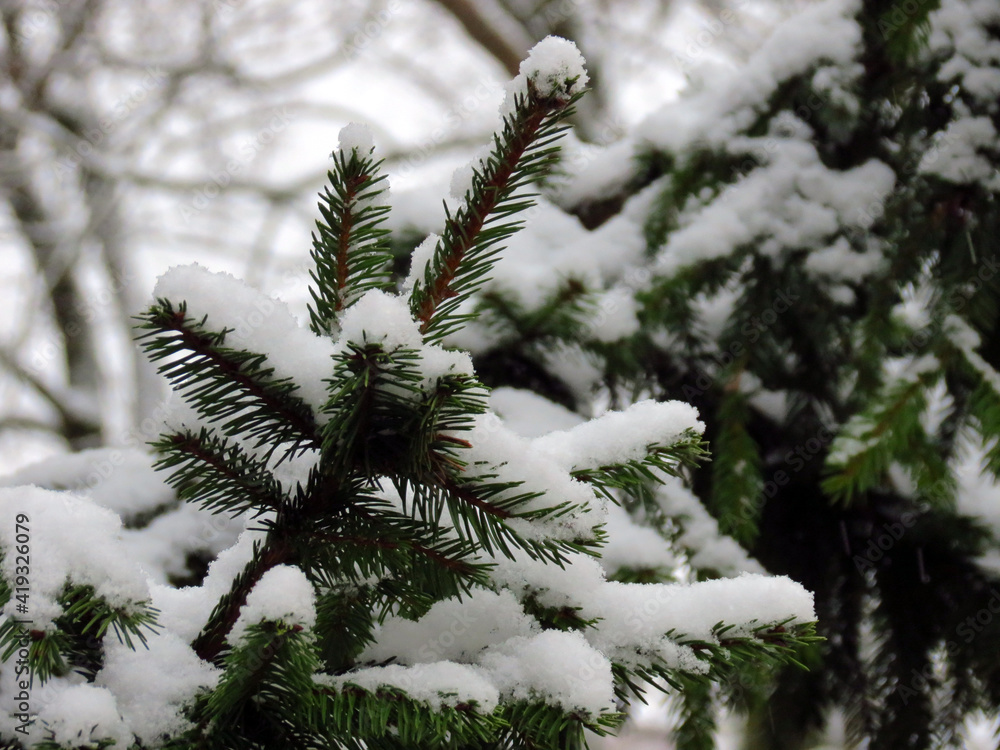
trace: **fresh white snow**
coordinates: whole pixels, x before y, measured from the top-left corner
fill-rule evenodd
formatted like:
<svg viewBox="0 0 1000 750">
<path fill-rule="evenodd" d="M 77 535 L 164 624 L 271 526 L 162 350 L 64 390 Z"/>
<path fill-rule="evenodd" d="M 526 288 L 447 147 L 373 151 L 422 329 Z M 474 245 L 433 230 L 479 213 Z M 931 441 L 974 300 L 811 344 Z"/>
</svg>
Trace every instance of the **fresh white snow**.
<svg viewBox="0 0 1000 750">
<path fill-rule="evenodd" d="M 352 122 L 340 130 L 338 138 L 338 149 L 349 156 L 351 152 L 355 152 L 362 157 L 367 156 L 374 148 L 374 139 L 371 131 L 367 125 Z"/>
<path fill-rule="evenodd" d="M 300 626 L 307 629 L 314 627 L 316 619 L 316 593 L 313 585 L 302 570 L 292 565 L 278 565 L 266 571 L 249 594 L 237 620 L 229 633 L 228 641 L 236 647 L 245 641 L 249 627 L 265 621 L 281 621 L 287 626 Z"/>
<path fill-rule="evenodd" d="M 585 60 L 573 42 L 556 36 L 549 36 L 536 44 L 530 51 L 527 58 L 521 63 L 519 72 L 534 84 L 539 94 L 544 97 L 568 98 L 584 90 L 589 80 L 585 67 Z"/>
</svg>

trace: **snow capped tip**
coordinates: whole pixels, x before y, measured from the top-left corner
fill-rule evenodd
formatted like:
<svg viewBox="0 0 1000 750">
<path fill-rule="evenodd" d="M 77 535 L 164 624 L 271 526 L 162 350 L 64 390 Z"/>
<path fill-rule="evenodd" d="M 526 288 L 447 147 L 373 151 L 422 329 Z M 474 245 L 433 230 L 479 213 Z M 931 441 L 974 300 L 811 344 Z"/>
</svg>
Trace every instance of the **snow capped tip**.
<svg viewBox="0 0 1000 750">
<path fill-rule="evenodd" d="M 376 289 L 367 292 L 345 311 L 340 321 L 341 329 L 340 342 L 380 343 L 387 349 L 403 348 L 418 349 L 423 342 L 418 323 L 413 319 L 407 300 L 395 294 Z"/>
<path fill-rule="evenodd" d="M 520 73 L 533 82 L 539 94 L 545 97 L 555 96 L 568 98 L 582 91 L 589 79 L 585 69 L 585 60 L 574 42 L 557 36 L 548 36 L 537 44 L 530 50 L 527 58 L 520 64 Z"/>
<path fill-rule="evenodd" d="M 249 594 L 229 635 L 229 642 L 236 646 L 243 641 L 250 626 L 268 620 L 280 620 L 288 624 L 294 624 L 309 628 L 314 626 L 316 618 L 316 595 L 313 586 L 301 569 L 292 565 L 278 565 L 265 572 Z"/>
<path fill-rule="evenodd" d="M 372 133 L 367 125 L 351 122 L 339 131 L 338 146 L 340 151 L 346 154 L 352 151 L 357 151 L 359 156 L 366 156 L 374 150 L 374 141 Z"/>
</svg>

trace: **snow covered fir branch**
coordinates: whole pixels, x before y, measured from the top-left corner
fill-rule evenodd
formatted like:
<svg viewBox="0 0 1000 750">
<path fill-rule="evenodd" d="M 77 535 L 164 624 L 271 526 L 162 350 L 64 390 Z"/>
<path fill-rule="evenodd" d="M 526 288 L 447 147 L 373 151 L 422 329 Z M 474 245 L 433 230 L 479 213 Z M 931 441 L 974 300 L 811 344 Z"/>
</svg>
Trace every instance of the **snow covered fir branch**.
<svg viewBox="0 0 1000 750">
<path fill-rule="evenodd" d="M 689 90 L 608 148 L 572 142 L 564 178 L 542 196 L 531 223 L 514 237 L 472 305 L 480 316 L 453 338 L 473 354 L 479 377 L 497 393 L 526 388 L 574 413 L 586 413 L 597 391 L 615 408 L 641 398 L 680 399 L 697 407 L 713 460 L 692 470 L 689 491 L 670 481 L 650 499 L 625 501 L 652 526 L 673 529 L 675 507 L 705 507 L 724 532 L 773 573 L 789 575 L 815 593 L 822 646 L 813 651 L 810 671 L 788 669 L 764 683 L 745 675 L 722 688 L 722 697 L 749 715 L 748 747 L 809 749 L 833 723 L 847 745 L 887 748 L 962 747 L 964 723 L 981 710 L 994 717 L 1000 704 L 1000 621 L 989 612 L 1000 569 L 1000 376 L 1000 203 L 1000 6 L 990 0 L 829 0 L 810 4 L 781 24 L 741 68 L 697 76 Z M 675 739 L 680 747 L 710 747 L 715 733 L 705 707 L 721 698 L 689 691 Z M 432 231 L 411 208 L 411 232 Z"/>
<path fill-rule="evenodd" d="M 798 582 L 768 575 L 718 529 L 685 483 L 704 457 L 704 425 L 693 406 L 644 398 L 586 421 L 529 392 L 485 387 L 469 354 L 452 344 L 469 324 L 497 262 L 536 202 L 538 184 L 556 165 L 566 122 L 588 79 L 574 44 L 551 36 L 535 47 L 508 88 L 493 144 L 452 185 L 459 204 L 413 254 L 408 278 L 394 276 L 387 184 L 371 135 L 360 125 L 344 128 L 320 203 L 314 242 L 309 327 L 301 326 L 285 305 L 234 278 L 196 265 L 173 268 L 158 280 L 154 303 L 139 317 L 140 343 L 184 403 L 172 406 L 155 449 L 168 489 L 136 454 L 107 451 L 27 471 L 22 485 L 0 489 L 3 621 L 0 625 L 0 736 L 10 748 L 575 748 L 619 725 L 630 700 L 654 688 L 704 696 L 711 683 L 793 662 L 814 637 L 813 596 Z M 520 403 L 568 422 L 522 436 L 493 406 Z M 114 464 L 107 479 L 86 496 L 70 491 L 94 459 Z M 650 576 L 608 575 L 601 554 L 636 560 L 643 554 Z M 672 576 L 684 563 L 682 556 L 713 580 L 678 584 Z M 187 568 L 197 558 L 211 560 L 203 577 Z"/>
</svg>

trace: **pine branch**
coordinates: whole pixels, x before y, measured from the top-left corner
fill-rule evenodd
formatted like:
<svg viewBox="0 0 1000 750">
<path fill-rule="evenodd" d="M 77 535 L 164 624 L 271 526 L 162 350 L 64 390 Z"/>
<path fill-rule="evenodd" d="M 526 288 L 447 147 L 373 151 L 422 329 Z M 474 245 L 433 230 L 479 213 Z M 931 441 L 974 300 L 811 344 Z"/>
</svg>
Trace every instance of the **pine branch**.
<svg viewBox="0 0 1000 750">
<path fill-rule="evenodd" d="M 204 627 L 192 644 L 194 650 L 202 660 L 214 663 L 226 649 L 226 638 L 239 617 L 240 610 L 246 602 L 247 597 L 256 584 L 267 571 L 274 567 L 291 561 L 292 551 L 288 544 L 277 538 L 276 532 L 272 529 L 265 544 L 255 543 L 252 558 L 241 573 L 234 581 L 228 594 L 220 599 Z"/>
<path fill-rule="evenodd" d="M 288 728 L 305 723 L 317 723 L 318 718 L 309 699 L 313 694 L 313 677 L 319 666 L 309 638 L 300 624 L 290 625 L 280 622 L 267 621 L 250 625 L 241 643 L 226 655 L 222 680 L 203 705 L 199 724 L 202 731 L 210 725 L 214 733 L 230 729 L 245 731 L 245 707 L 252 703 L 254 711 L 266 715 L 279 736 L 286 731 L 278 728 L 284 722 Z M 315 734 L 319 734 L 322 726 L 315 726 Z"/>
<path fill-rule="evenodd" d="M 543 629 L 583 630 L 602 627 L 582 595 L 579 608 L 530 594 L 517 606 L 518 587 L 491 577 L 490 556 L 566 565 L 604 542 L 595 492 L 627 502 L 698 462 L 704 448 L 693 428 L 670 443 L 652 442 L 698 422 L 695 417 L 626 424 L 621 433 L 634 438 L 627 451 L 590 452 L 592 466 L 576 466 L 506 434 L 488 434 L 486 390 L 461 360 L 433 345 L 469 319 L 460 309 L 484 282 L 502 243 L 521 227 L 516 215 L 534 204 L 530 190 L 555 164 L 558 138 L 585 76 L 570 42 L 552 39 L 524 69 L 528 71 L 485 161 L 474 168 L 470 191 L 446 224 L 429 264 L 416 272 L 408 312 L 392 294 L 371 294 L 349 315 L 351 334 L 340 337 L 325 377 L 327 400 L 316 418 L 291 378 L 277 379 L 266 355 L 226 347 L 227 331 L 214 332 L 162 299 L 143 316 L 143 346 L 209 426 L 179 429 L 156 444 L 181 496 L 216 512 L 261 514 L 266 536 L 254 544 L 249 561 L 217 604 L 192 645 L 198 657 L 224 669 L 220 682 L 183 710 L 196 729 L 167 748 L 349 748 L 478 747 L 585 748 L 588 732 L 604 734 L 624 717 L 567 709 L 566 692 L 540 681 L 512 697 L 506 665 L 492 677 L 491 654 L 480 643 L 464 650 L 469 667 L 413 670 L 458 691 L 470 687 L 462 672 L 483 678 L 468 690 L 501 702 L 487 714 L 474 703 L 457 703 L 455 691 L 428 697 L 427 687 L 369 689 L 379 675 L 400 676 L 400 667 L 357 669 L 368 644 L 383 649 L 382 664 L 413 659 L 393 643 L 387 618 L 435 624 L 431 609 L 462 606 L 465 594 L 484 594 L 481 611 Z M 388 289 L 389 234 L 381 225 L 388 208 L 375 205 L 384 183 L 370 149 L 350 147 L 336 155 L 313 238 L 310 325 L 317 335 L 338 334 L 338 317 L 366 292 Z M 757 659 L 791 662 L 790 648 L 809 641 L 809 629 L 749 623 L 737 633 L 719 624 L 705 640 L 673 639 L 709 665 L 704 680 L 716 679 L 735 661 Z M 513 325 L 538 338 L 578 337 L 575 319 L 587 303 L 586 290 L 571 280 L 536 314 L 512 310 Z M 617 647 L 617 636 L 604 631 L 605 644 L 630 666 L 614 665 L 620 684 L 682 680 L 641 633 L 627 646 Z M 306 482 L 283 488 L 269 462 L 277 450 L 281 459 L 311 449 L 320 455 Z M 240 617 L 265 600 L 287 612 L 317 610 L 291 624 L 277 619 L 248 625 Z M 306 589 L 270 587 L 269 570 L 290 564 Z M 606 583 L 591 559 L 592 580 L 552 570 L 552 594 L 560 580 Z M 599 425 L 585 442 L 618 446 Z M 511 645 L 528 674 L 536 667 L 519 647 Z M 371 301 L 374 320 L 353 323 Z M 455 673 L 458 684 L 442 682 Z"/>
<path fill-rule="evenodd" d="M 167 482 L 175 488 L 180 499 L 198 502 L 202 507 L 215 513 L 224 512 L 235 516 L 252 510 L 257 516 L 264 511 L 278 511 L 287 500 L 280 484 L 264 465 L 254 459 L 237 445 L 213 434 L 210 429 L 202 427 L 198 433 L 188 430 L 162 436 L 152 446 L 160 456 L 153 468 L 172 470 Z"/>
<path fill-rule="evenodd" d="M 954 480 L 946 460 L 923 428 L 920 418 L 927 407 L 927 392 L 940 375 L 936 368 L 898 379 L 876 395 L 866 408 L 844 425 L 834 441 L 827 459 L 827 476 L 821 487 L 834 501 L 847 503 L 884 482 L 890 466 L 894 461 L 909 469 L 920 491 L 925 492 L 928 499 L 934 501 L 950 498 Z"/>
<path fill-rule="evenodd" d="M 0 625 L 0 660 L 5 662 L 26 642 L 30 643 L 27 664 L 30 674 L 43 682 L 76 671 L 92 679 L 100 669 L 103 656 L 103 641 L 109 631 L 130 648 L 135 649 L 138 642 L 145 645 L 147 631 L 155 633 L 157 629 L 157 610 L 149 606 L 133 607 L 113 606 L 97 595 L 93 586 L 67 583 L 58 600 L 63 613 L 55 619 L 56 628 L 52 630 L 30 630 L 13 618 L 7 618 Z"/>
<path fill-rule="evenodd" d="M 894 64 L 902 65 L 916 60 L 920 53 L 926 49 L 930 30 L 929 14 L 940 6 L 939 0 L 935 0 L 915 6 L 909 6 L 900 0 L 886 4 L 885 9 L 879 16 L 875 25 L 877 36 L 884 44 L 889 57 Z"/>
<path fill-rule="evenodd" d="M 316 530 L 309 533 L 309 537 L 323 544 L 322 550 L 330 552 L 308 560 L 304 564 L 323 569 L 319 576 L 347 580 L 355 580 L 360 584 L 374 577 L 394 577 L 400 580 L 417 579 L 423 583 L 421 600 L 445 598 L 469 592 L 475 587 L 489 584 L 488 572 L 492 566 L 471 561 L 478 549 L 460 540 L 435 537 L 432 530 L 425 524 L 419 524 L 404 516 L 395 516 L 384 512 L 374 515 L 356 505 L 352 507 L 350 522 L 335 532 Z"/>
<path fill-rule="evenodd" d="M 739 634 L 734 633 L 736 626 L 719 623 L 712 629 L 713 640 L 687 638 L 672 631 L 664 634 L 679 645 L 691 649 L 700 660 L 708 663 L 707 672 L 694 672 L 678 669 L 667 664 L 654 654 L 643 654 L 644 660 L 640 663 L 613 662 L 612 669 L 615 679 L 617 698 L 627 704 L 631 695 L 640 697 L 650 688 L 665 692 L 670 688 L 682 693 L 693 681 L 704 685 L 722 680 L 734 669 L 745 665 L 757 671 L 763 666 L 788 664 L 804 669 L 798 656 L 802 649 L 824 640 L 816 635 L 815 623 L 791 625 L 789 620 L 756 627 L 751 632 L 745 633 L 754 623 L 742 624 Z"/>
<path fill-rule="evenodd" d="M 967 403 L 970 415 L 974 417 L 986 448 L 985 467 L 996 478 L 1000 478 L 1000 395 L 993 384 L 989 382 L 980 382 L 970 396 Z"/>
<path fill-rule="evenodd" d="M 607 714 L 595 717 L 581 712 L 568 713 L 563 709 L 543 703 L 520 701 L 504 705 L 503 716 L 509 729 L 501 734 L 501 747 L 556 748 L 563 750 L 584 750 L 587 746 L 587 732 L 602 736 L 608 735 L 624 721 L 625 714 Z"/>
<path fill-rule="evenodd" d="M 414 422 L 420 423 L 415 405 L 422 394 L 419 386 L 424 377 L 419 369 L 420 355 L 410 348 L 385 352 L 381 345 L 349 343 L 346 353 L 335 361 L 330 397 L 322 411 L 330 417 L 323 429 L 322 451 L 327 472 L 333 476 L 345 478 L 355 471 L 372 480 L 385 472 L 388 467 L 397 465 L 397 459 L 411 439 Z"/>
<path fill-rule="evenodd" d="M 576 341 L 584 336 L 586 317 L 594 297 L 578 279 L 570 278 L 554 290 L 547 300 L 536 309 L 527 309 L 515 299 L 493 291 L 484 292 L 479 298 L 479 313 L 489 313 L 490 323 L 511 331 L 518 342 L 528 345 L 551 341 Z"/>
<path fill-rule="evenodd" d="M 330 397 L 323 410 L 330 417 L 323 430 L 326 471 L 334 476 L 345 477 L 355 472 L 374 482 L 381 476 L 416 477 L 433 470 L 432 455 L 464 442 L 452 433 L 470 430 L 475 416 L 486 411 L 486 390 L 476 378 L 462 374 L 441 376 L 432 384 L 426 383 L 421 367 L 421 354 L 415 350 L 400 348 L 386 352 L 380 344 L 362 345 L 351 343 L 343 356 L 336 361 Z"/>
<path fill-rule="evenodd" d="M 317 335 L 328 335 L 335 330 L 338 314 L 370 289 L 389 289 L 391 264 L 390 231 L 381 227 L 389 210 L 389 205 L 376 205 L 375 200 L 386 191 L 385 175 L 378 174 L 382 161 L 359 153 L 359 149 L 351 149 L 347 154 L 343 149 L 333 155 L 334 169 L 328 173 L 329 185 L 324 189 L 319 206 L 322 222 L 317 220 L 311 255 L 315 268 L 310 273 L 314 283 L 309 289 L 313 302 L 309 308 L 310 326 Z"/>
<path fill-rule="evenodd" d="M 319 710 L 326 719 L 326 735 L 339 744 L 346 736 L 365 741 L 365 747 L 406 748 L 429 747 L 470 747 L 485 746 L 493 740 L 504 725 L 503 720 L 494 714 L 480 713 L 475 703 L 460 703 L 433 709 L 425 702 L 412 699 L 399 689 L 384 687 L 370 691 L 349 682 L 338 688 L 316 685 L 314 691 L 320 706 Z"/>
<path fill-rule="evenodd" d="M 435 484 L 447 506 L 455 530 L 462 540 L 475 540 L 491 555 L 500 554 L 511 559 L 515 557 L 514 548 L 521 550 L 533 559 L 542 559 L 555 564 L 563 564 L 571 553 L 581 552 L 591 555 L 600 542 L 596 539 L 565 540 L 549 538 L 534 539 L 524 537 L 512 528 L 510 521 L 522 520 L 536 523 L 586 511 L 587 510 L 565 502 L 541 508 L 520 509 L 542 496 L 538 492 L 520 491 L 521 482 L 492 481 L 497 477 L 488 475 L 476 477 L 475 481 L 463 481 L 453 476 L 442 475 Z"/>
<path fill-rule="evenodd" d="M 763 488 L 759 448 L 747 430 L 749 411 L 745 396 L 734 387 L 723 394 L 718 410 L 718 434 L 713 446 L 711 510 L 718 520 L 721 532 L 731 536 L 748 549 L 757 536 L 757 518 L 760 509 L 759 496 Z"/>
<path fill-rule="evenodd" d="M 672 737 L 678 750 L 715 750 L 715 734 L 717 730 L 715 718 L 715 708 L 710 684 L 703 681 L 681 678 L 682 686 L 678 709 L 681 719 L 672 731 Z"/>
<path fill-rule="evenodd" d="M 517 194 L 520 188 L 539 181 L 555 163 L 559 149 L 554 144 L 565 130 L 558 124 L 572 113 L 572 106 L 578 97 L 541 96 L 533 82 L 528 80 L 526 94 L 516 94 L 513 114 L 505 118 L 501 133 L 494 136 L 494 148 L 484 164 L 474 168 L 472 186 L 460 208 L 453 215 L 446 209 L 446 223 L 432 259 L 426 267 L 422 281 L 416 283 L 410 298 L 412 311 L 428 341 L 439 340 L 458 328 L 467 317 L 454 315 L 459 306 L 483 284 L 502 242 L 521 228 L 521 221 L 503 221 L 535 204 L 529 194 Z"/>
<path fill-rule="evenodd" d="M 652 486 L 663 485 L 663 476 L 681 476 L 682 467 L 694 467 L 707 458 L 707 445 L 696 432 L 689 430 L 673 444 L 652 444 L 646 447 L 647 454 L 641 459 L 629 461 L 625 463 L 603 466 L 592 469 L 581 469 L 570 472 L 574 478 L 592 485 L 603 496 L 615 503 L 620 502 L 614 491 L 620 490 L 639 498 L 650 498 Z"/>
<path fill-rule="evenodd" d="M 525 540 L 504 522 L 514 518 L 540 520 L 572 511 L 565 505 L 527 511 L 518 509 L 539 497 L 536 493 L 516 491 L 517 483 L 489 481 L 490 477 L 477 477 L 476 482 L 465 482 L 455 477 L 463 468 L 460 452 L 464 442 L 443 432 L 470 428 L 472 417 L 485 409 L 480 383 L 463 377 L 441 379 L 434 390 L 426 395 L 417 385 L 424 379 L 419 369 L 419 354 L 402 348 L 388 353 L 375 343 L 364 346 L 352 344 L 335 366 L 334 382 L 338 384 L 323 411 L 331 416 L 324 428 L 323 456 L 330 475 L 344 478 L 356 472 L 374 482 L 383 476 L 392 480 L 403 496 L 410 486 L 417 508 L 442 503 L 448 507 L 456 532 L 463 541 L 474 540 L 492 554 L 495 549 L 511 557 L 511 545 L 547 559 L 562 560 L 564 552 L 582 546 L 573 543 Z M 421 483 L 436 489 L 428 492 L 419 489 Z M 434 510 L 424 517 L 438 517 L 441 510 Z"/>
<path fill-rule="evenodd" d="M 374 620 L 371 615 L 373 608 L 373 586 L 369 584 L 358 585 L 348 582 L 338 581 L 335 586 L 326 587 L 326 591 L 320 594 L 317 601 L 317 618 L 315 630 L 317 638 L 317 650 L 327 673 L 338 674 L 350 667 L 365 647 L 374 641 Z"/>
<path fill-rule="evenodd" d="M 188 316 L 184 302 L 175 309 L 170 301 L 161 299 L 139 318 L 139 328 L 148 331 L 138 338 L 151 362 L 167 361 L 157 368 L 194 406 L 206 420 L 220 423 L 221 428 L 228 436 L 240 436 L 253 441 L 256 448 L 266 448 L 264 461 L 281 447 L 285 457 L 319 445 L 316 424 L 309 406 L 293 394 L 299 387 L 289 379 L 275 379 L 264 355 L 224 347 L 228 331 L 213 332 L 204 328 L 205 318 L 198 322 Z"/>
<path fill-rule="evenodd" d="M 979 335 L 966 321 L 956 315 L 950 315 L 945 321 L 945 329 L 948 335 L 945 340 L 963 365 L 960 369 L 964 380 L 969 381 L 971 392 L 966 403 L 969 414 L 974 420 L 986 448 L 986 469 L 1000 479 L 1000 375 L 976 350 L 980 345 Z"/>
<path fill-rule="evenodd" d="M 537 620 L 544 630 L 579 631 L 593 627 L 599 623 L 600 618 L 588 618 L 581 614 L 583 608 L 569 605 L 553 606 L 543 603 L 533 591 L 527 595 L 521 602 L 525 612 Z"/>
</svg>

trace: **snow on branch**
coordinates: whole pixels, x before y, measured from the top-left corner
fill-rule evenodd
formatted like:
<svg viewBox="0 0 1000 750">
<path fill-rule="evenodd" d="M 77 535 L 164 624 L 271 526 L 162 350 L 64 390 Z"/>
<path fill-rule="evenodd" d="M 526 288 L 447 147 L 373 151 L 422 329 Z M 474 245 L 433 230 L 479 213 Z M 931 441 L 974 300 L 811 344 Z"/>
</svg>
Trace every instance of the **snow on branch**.
<svg viewBox="0 0 1000 750">
<path fill-rule="evenodd" d="M 457 329 L 465 318 L 456 314 L 460 304 L 483 284 L 503 243 L 520 228 L 521 222 L 507 219 L 531 207 L 535 201 L 521 189 L 543 178 L 554 163 L 559 149 L 554 145 L 565 129 L 559 125 L 572 111 L 572 103 L 582 94 L 586 79 L 582 57 L 571 42 L 550 36 L 535 46 L 522 66 L 520 75 L 508 86 L 507 97 L 501 110 L 503 124 L 487 157 L 473 161 L 471 180 L 462 204 L 453 215 L 448 213 L 441 238 L 423 272 L 423 278 L 414 283 L 410 299 L 414 316 L 421 322 L 421 333 L 433 339 L 438 339 Z"/>
<path fill-rule="evenodd" d="M 603 733 L 622 719 L 618 706 L 641 681 L 711 680 L 721 668 L 750 658 L 794 662 L 793 648 L 812 640 L 813 598 L 792 580 L 755 575 L 688 585 L 609 581 L 598 559 L 607 535 L 608 499 L 643 495 L 701 457 L 703 427 L 693 406 L 645 401 L 581 424 L 558 413 L 562 431 L 530 439 L 517 434 L 494 413 L 468 353 L 445 349 L 440 339 L 468 322 L 458 308 L 483 284 L 504 241 L 520 228 L 519 215 L 535 203 L 527 190 L 554 166 L 564 119 L 588 81 L 582 58 L 572 43 L 549 37 L 534 48 L 508 92 L 501 128 L 439 239 L 419 252 L 424 263 L 396 294 L 388 280 L 389 234 L 380 226 L 387 209 L 370 133 L 355 124 L 342 130 L 314 244 L 310 328 L 300 325 L 285 306 L 230 276 L 187 265 L 161 277 L 151 307 L 139 318 L 144 348 L 188 405 L 168 415 L 169 431 L 155 445 L 181 499 L 250 526 L 212 562 L 201 585 L 179 588 L 149 581 L 129 559 L 115 514 L 82 499 L 35 488 L 0 489 L 0 508 L 38 529 L 30 606 L 38 628 L 28 666 L 58 699 L 34 711 L 59 740 L 182 747 L 309 745 L 585 747 L 585 731 Z M 25 635 L 17 621 L 19 531 L 1 523 L 3 615 L 0 640 L 9 658 Z M 613 331 L 632 332 L 635 307 L 627 307 Z M 156 605 L 163 633 L 148 636 Z M 121 636 L 121 647 L 109 643 L 109 628 Z"/>
</svg>

